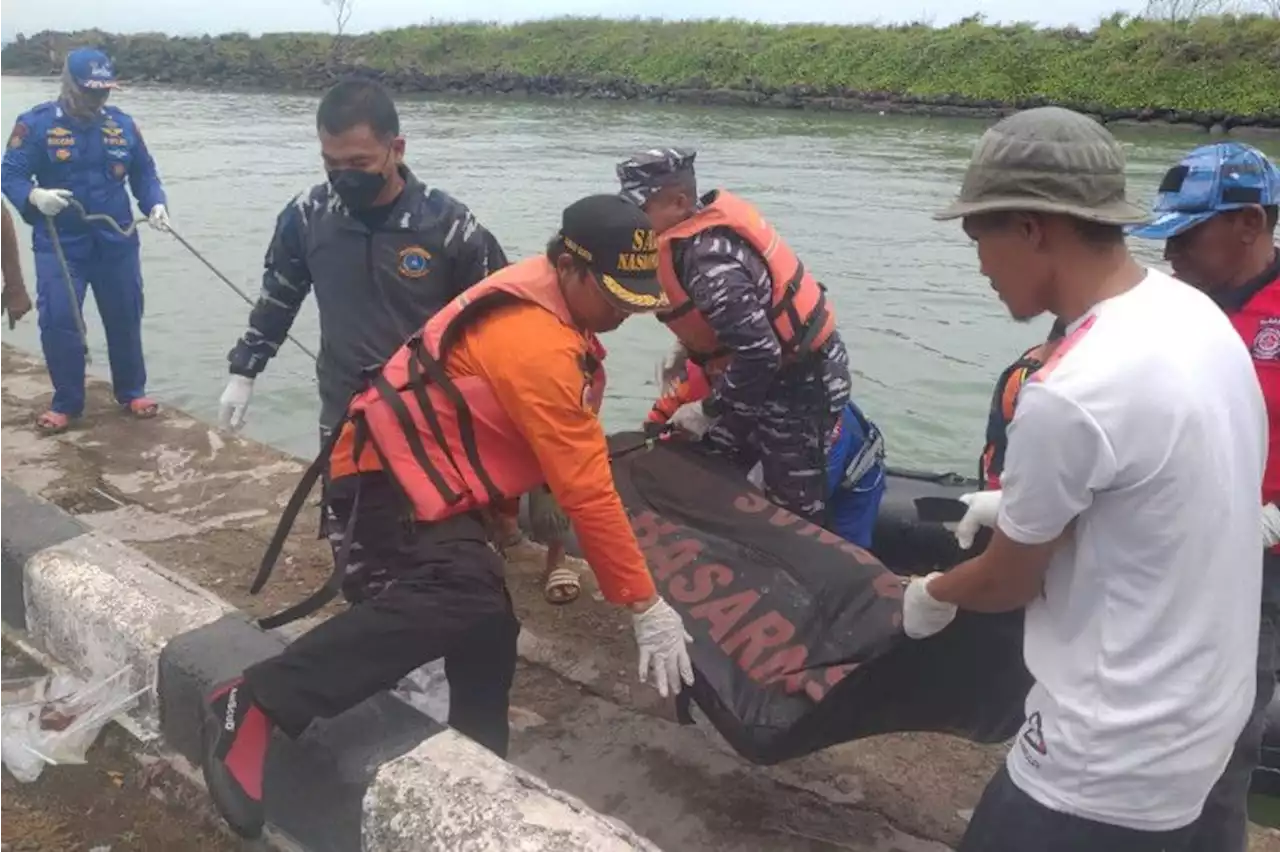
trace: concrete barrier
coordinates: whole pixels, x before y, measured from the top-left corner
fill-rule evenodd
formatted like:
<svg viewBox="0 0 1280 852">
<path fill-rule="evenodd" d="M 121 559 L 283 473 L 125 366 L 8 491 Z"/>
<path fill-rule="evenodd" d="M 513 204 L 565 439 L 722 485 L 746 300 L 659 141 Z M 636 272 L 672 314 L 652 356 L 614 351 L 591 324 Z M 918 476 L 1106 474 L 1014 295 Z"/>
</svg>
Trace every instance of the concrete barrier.
<svg viewBox="0 0 1280 852">
<path fill-rule="evenodd" d="M 296 742 L 277 734 L 268 755 L 264 792 L 272 834 L 313 852 L 410 852 L 414 850 L 657 850 L 619 821 L 598 814 L 576 798 L 556 790 L 388 694 L 380 694 L 334 719 L 318 721 Z M 83 677 L 103 676 L 128 666 L 135 690 L 153 686 L 132 715 L 145 731 L 161 733 L 166 747 L 199 765 L 201 704 L 210 687 L 284 648 L 288 641 L 278 633 L 266 633 L 220 598 L 172 574 L 135 549 L 85 527 L 61 509 L 5 481 L 2 485 L 3 618 L 8 628 L 23 631 L 28 642 Z"/>
</svg>

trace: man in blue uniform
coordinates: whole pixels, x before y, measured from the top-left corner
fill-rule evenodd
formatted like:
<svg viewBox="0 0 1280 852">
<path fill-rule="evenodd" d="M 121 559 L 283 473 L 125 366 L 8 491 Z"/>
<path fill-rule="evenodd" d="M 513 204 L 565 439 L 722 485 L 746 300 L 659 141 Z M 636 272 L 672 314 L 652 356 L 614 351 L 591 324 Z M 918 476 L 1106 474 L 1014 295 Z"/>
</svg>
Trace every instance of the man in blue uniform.
<svg viewBox="0 0 1280 852">
<path fill-rule="evenodd" d="M 125 228 L 133 221 L 129 190 L 152 225 L 162 229 L 168 225 L 165 195 L 153 160 L 132 117 L 105 103 L 117 80 L 111 60 L 101 51 L 81 48 L 70 52 L 64 66 L 60 97 L 23 113 L 15 124 L 4 152 L 0 189 L 33 229 L 38 314 L 42 346 L 54 389 L 52 405 L 38 420 L 38 427 L 50 433 L 64 430 L 84 409 L 85 350 L 77 318 L 90 285 L 106 332 L 114 396 L 127 412 L 139 418 L 153 417 L 159 408 L 145 395 L 146 374 L 141 337 L 143 298 L 137 233 L 123 236 L 107 225 L 87 222 L 70 202 L 77 201 L 87 214 L 105 214 Z M 61 245 L 73 280 L 69 288 L 55 245 Z"/>
</svg>

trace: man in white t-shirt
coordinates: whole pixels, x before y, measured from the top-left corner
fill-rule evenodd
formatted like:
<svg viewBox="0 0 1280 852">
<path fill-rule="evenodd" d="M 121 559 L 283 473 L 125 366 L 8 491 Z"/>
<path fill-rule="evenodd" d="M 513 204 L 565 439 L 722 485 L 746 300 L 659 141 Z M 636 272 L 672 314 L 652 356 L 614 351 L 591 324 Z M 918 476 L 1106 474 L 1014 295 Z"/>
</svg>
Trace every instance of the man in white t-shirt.
<svg viewBox="0 0 1280 852">
<path fill-rule="evenodd" d="M 1086 117 L 1058 107 L 1018 112 L 988 130 L 976 150 L 957 201 L 936 218 L 963 218 L 986 275 L 1014 318 L 1025 321 L 1049 311 L 1068 324 L 1062 344 L 1022 389 L 1011 426 L 1001 490 L 966 496 L 969 528 L 982 521 L 995 527 L 986 551 L 952 569 L 911 582 L 904 599 L 904 630 L 920 639 L 944 629 L 958 609 L 993 613 L 1025 607 L 1025 660 L 1036 681 L 1026 700 L 1026 722 L 974 813 L 959 852 L 1170 852 L 1181 849 L 1251 710 L 1261 582 L 1260 491 L 1267 437 L 1263 399 L 1247 350 L 1229 322 L 1203 294 L 1133 260 L 1124 244 L 1123 226 L 1144 220 L 1143 213 L 1125 200 L 1124 152 L 1108 131 Z"/>
</svg>

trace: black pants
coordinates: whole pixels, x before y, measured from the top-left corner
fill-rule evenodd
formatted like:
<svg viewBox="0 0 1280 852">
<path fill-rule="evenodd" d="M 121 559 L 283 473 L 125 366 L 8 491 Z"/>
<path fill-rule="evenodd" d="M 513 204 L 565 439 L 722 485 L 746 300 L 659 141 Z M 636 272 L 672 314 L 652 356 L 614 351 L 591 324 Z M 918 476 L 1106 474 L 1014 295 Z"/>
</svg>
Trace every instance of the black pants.
<svg viewBox="0 0 1280 852">
<path fill-rule="evenodd" d="M 1051 810 L 1037 802 L 1016 786 L 1003 765 L 986 788 L 956 852 L 1184 852 L 1191 826 L 1169 832 L 1145 832 L 1097 822 Z"/>
<path fill-rule="evenodd" d="M 388 580 L 375 592 L 301 637 L 278 656 L 251 667 L 244 675 L 252 697 L 282 731 L 292 737 L 300 736 L 314 718 L 334 717 L 377 693 L 389 689 L 410 672 L 443 656 L 450 689 L 449 725 L 504 758 L 507 751 L 509 694 L 514 674 L 519 626 L 503 581 L 504 562 L 492 548 L 480 519 L 472 514 L 433 524 L 411 524 L 404 519 L 404 506 L 382 475 L 362 476 L 359 512 L 352 532 L 362 561 Z M 329 495 L 337 518 L 344 523 L 352 510 L 354 477 L 332 482 Z"/>
<path fill-rule="evenodd" d="M 1262 607 L 1257 665 L 1257 690 L 1252 712 L 1236 744 L 1226 769 L 1210 791 L 1201 815 L 1194 824 L 1190 842 L 1187 848 L 1189 852 L 1246 852 L 1248 839 L 1248 795 L 1253 772 L 1259 763 L 1262 743 L 1267 721 L 1266 712 L 1275 688 L 1277 621 L 1280 611 L 1276 604 L 1265 602 Z"/>
</svg>

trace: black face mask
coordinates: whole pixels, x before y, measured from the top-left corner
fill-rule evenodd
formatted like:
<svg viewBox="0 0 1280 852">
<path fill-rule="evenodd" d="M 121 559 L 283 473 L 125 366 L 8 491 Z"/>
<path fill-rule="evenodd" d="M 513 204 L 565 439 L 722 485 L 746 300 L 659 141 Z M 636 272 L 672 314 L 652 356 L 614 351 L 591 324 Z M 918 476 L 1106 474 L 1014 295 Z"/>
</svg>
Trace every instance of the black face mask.
<svg viewBox="0 0 1280 852">
<path fill-rule="evenodd" d="M 370 172 L 358 169 L 342 169 L 328 172 L 329 182 L 344 204 L 353 211 L 365 210 L 371 207 L 386 186 L 387 178 L 382 172 Z"/>
</svg>

